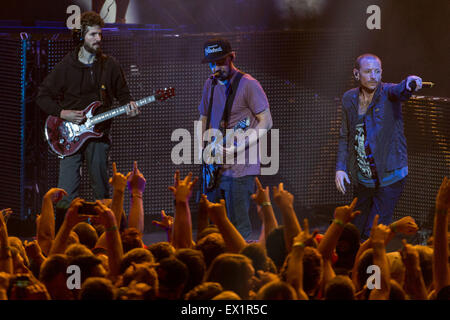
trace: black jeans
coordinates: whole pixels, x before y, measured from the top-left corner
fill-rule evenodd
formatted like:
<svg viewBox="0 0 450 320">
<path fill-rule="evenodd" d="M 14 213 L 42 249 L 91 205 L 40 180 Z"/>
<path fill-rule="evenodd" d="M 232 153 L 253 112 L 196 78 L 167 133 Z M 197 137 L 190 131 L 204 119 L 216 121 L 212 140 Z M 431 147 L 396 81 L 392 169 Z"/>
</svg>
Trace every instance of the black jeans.
<svg viewBox="0 0 450 320">
<path fill-rule="evenodd" d="M 361 239 L 364 240 L 369 238 L 372 226 L 373 220 L 377 213 L 379 216 L 378 224 L 389 225 L 392 221 L 394 210 L 404 188 L 406 178 L 403 179 L 386 187 L 368 188 L 361 184 L 358 184 L 354 192 L 354 197 L 359 197 L 354 211 L 360 210 L 361 214 L 354 219 L 352 223 L 356 226 L 361 233 Z"/>
<path fill-rule="evenodd" d="M 58 230 L 63 221 L 65 213 L 70 204 L 79 194 L 79 187 L 81 178 L 80 171 L 83 160 L 87 161 L 88 172 L 95 199 L 100 199 L 110 198 L 108 179 L 108 158 L 110 145 L 108 139 L 92 139 L 87 141 L 81 150 L 75 154 L 60 160 L 58 187 L 63 189 L 69 194 L 56 204 L 56 217 L 55 226 Z"/>
</svg>

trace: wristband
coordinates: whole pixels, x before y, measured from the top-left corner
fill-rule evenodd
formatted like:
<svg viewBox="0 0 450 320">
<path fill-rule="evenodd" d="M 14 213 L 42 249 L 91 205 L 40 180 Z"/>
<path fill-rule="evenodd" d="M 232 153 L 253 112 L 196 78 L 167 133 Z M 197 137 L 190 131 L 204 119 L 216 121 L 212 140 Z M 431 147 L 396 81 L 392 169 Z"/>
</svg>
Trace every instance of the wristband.
<svg viewBox="0 0 450 320">
<path fill-rule="evenodd" d="M 338 219 L 334 219 L 333 222 L 339 225 L 344 226 L 345 225 L 343 221 Z"/>
<path fill-rule="evenodd" d="M 267 202 L 262 202 L 261 204 L 262 208 L 264 206 L 271 206 L 271 202 L 269 201 Z"/>
<path fill-rule="evenodd" d="M 298 241 L 296 242 L 291 246 L 294 247 L 299 247 L 303 248 L 307 245 L 305 243 Z"/>
<path fill-rule="evenodd" d="M 105 229 L 105 232 L 114 231 L 114 230 L 118 230 L 118 229 L 117 225 L 113 225 L 112 227 L 108 228 Z"/>
<path fill-rule="evenodd" d="M 388 227 L 395 233 L 397 233 L 397 229 L 394 224 L 392 224 Z"/>
</svg>

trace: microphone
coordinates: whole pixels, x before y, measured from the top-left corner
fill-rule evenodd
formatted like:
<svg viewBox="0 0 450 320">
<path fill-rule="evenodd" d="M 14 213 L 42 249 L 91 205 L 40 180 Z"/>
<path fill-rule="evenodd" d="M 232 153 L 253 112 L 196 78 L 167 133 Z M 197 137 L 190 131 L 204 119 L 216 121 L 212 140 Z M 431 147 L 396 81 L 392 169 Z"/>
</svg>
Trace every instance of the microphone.
<svg viewBox="0 0 450 320">
<path fill-rule="evenodd" d="M 422 88 L 432 88 L 435 84 L 436 83 L 423 81 L 422 84 Z M 410 82 L 410 86 L 412 92 L 413 91 L 416 89 L 417 85 L 415 80 L 414 80 Z"/>
<path fill-rule="evenodd" d="M 222 74 L 222 71 L 220 70 L 218 70 L 210 76 L 210 79 L 214 79 L 218 77 Z"/>
</svg>

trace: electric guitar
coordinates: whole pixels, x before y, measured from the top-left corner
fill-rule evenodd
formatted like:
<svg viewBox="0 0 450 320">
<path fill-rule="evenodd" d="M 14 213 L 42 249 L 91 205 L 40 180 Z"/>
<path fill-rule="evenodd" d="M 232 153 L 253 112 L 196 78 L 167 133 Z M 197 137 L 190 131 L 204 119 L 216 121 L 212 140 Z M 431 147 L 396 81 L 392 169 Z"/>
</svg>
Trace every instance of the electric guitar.
<svg viewBox="0 0 450 320">
<path fill-rule="evenodd" d="M 105 121 L 126 113 L 127 104 L 99 114 L 95 114 L 95 111 L 102 105 L 100 101 L 95 101 L 88 105 L 83 111 L 85 121 L 79 125 L 62 119 L 60 117 L 50 116 L 46 119 L 45 126 L 45 137 L 52 151 L 56 153 L 61 158 L 72 155 L 78 151 L 88 139 L 95 138 L 101 138 L 104 134 L 98 125 Z M 136 101 L 137 106 L 140 107 L 156 101 L 163 101 L 176 95 L 173 88 L 164 88 L 156 91 L 156 94 Z"/>
<path fill-rule="evenodd" d="M 213 189 L 218 186 L 220 175 L 222 171 L 222 161 L 223 155 L 216 152 L 216 147 L 217 145 L 226 143 L 227 140 L 231 138 L 235 131 L 240 129 L 245 131 L 250 125 L 250 119 L 247 117 L 236 124 L 233 128 L 233 130 L 226 130 L 226 134 L 224 138 L 218 140 L 214 140 L 206 147 L 211 151 L 206 154 L 208 155 L 202 165 L 203 191 L 204 195 L 205 194 Z"/>
</svg>

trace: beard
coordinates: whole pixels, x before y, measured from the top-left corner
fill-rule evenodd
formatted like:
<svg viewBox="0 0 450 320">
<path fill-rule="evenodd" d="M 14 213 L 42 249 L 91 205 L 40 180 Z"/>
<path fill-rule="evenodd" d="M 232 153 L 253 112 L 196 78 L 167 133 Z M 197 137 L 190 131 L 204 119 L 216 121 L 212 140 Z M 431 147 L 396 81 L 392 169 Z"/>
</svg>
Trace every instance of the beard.
<svg viewBox="0 0 450 320">
<path fill-rule="evenodd" d="M 88 52 L 92 54 L 96 54 L 100 52 L 101 50 L 101 48 L 100 43 L 96 43 L 97 45 L 95 48 L 94 45 L 87 44 L 86 41 L 83 45 L 84 49 Z"/>
</svg>

